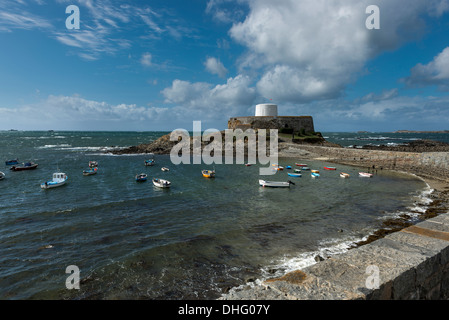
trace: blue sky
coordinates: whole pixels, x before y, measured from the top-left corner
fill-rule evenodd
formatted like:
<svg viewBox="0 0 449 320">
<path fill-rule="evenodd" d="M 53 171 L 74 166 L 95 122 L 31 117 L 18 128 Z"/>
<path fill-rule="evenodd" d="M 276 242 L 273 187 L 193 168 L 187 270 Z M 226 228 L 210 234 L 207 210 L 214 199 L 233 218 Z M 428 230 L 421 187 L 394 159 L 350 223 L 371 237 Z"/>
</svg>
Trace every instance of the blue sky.
<svg viewBox="0 0 449 320">
<path fill-rule="evenodd" d="M 289 0 L 159 0 L 126 2 L 110 0 L 45 0 L 13 1 L 0 1 L 0 130 L 136 130 L 141 131 L 185 129 L 191 130 L 193 121 L 202 120 L 202 129 L 226 129 L 228 117 L 252 115 L 256 104 L 270 101 L 278 104 L 280 115 L 313 115 L 317 131 L 346 131 L 442 130 L 449 129 L 449 0 L 365 0 L 323 0 L 311 1 Z M 365 22 L 370 15 L 365 12 L 368 5 L 377 5 L 380 11 L 380 29 L 366 29 Z M 80 29 L 70 29 L 66 27 L 68 5 L 77 5 L 80 13 Z"/>
</svg>

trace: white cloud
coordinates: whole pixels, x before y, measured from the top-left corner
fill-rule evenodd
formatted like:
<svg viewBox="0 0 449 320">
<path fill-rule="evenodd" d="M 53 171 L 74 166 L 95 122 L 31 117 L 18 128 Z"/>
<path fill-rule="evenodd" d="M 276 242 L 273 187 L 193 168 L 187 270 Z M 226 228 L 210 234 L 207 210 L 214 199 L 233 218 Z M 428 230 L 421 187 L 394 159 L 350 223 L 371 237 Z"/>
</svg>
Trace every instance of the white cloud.
<svg viewBox="0 0 449 320">
<path fill-rule="evenodd" d="M 222 78 L 224 78 L 226 75 L 228 71 L 224 66 L 222 62 L 218 59 L 213 57 L 209 57 L 204 64 L 206 68 L 206 70 L 212 74 L 215 74 Z"/>
<path fill-rule="evenodd" d="M 408 77 L 401 80 L 409 86 L 422 86 L 437 85 L 441 91 L 449 91 L 449 47 L 446 47 L 442 52 L 435 56 L 433 60 L 427 64 L 424 65 L 420 63 L 411 69 L 411 75 Z"/>
<path fill-rule="evenodd" d="M 407 41 L 419 39 L 425 32 L 424 15 L 440 15 L 449 10 L 446 0 L 412 0 L 405 2 L 398 0 L 380 0 L 375 2 L 380 7 L 381 30 L 368 30 L 365 25 L 365 21 L 368 16 L 365 12 L 367 6 L 373 4 L 371 0 L 326 0 L 308 1 L 286 0 L 275 1 L 265 0 L 248 0 L 250 11 L 245 20 L 234 24 L 228 33 L 233 39 L 247 48 L 247 52 L 240 59 L 240 70 L 259 71 L 261 74 L 257 89 L 262 96 L 275 96 L 279 102 L 289 102 L 304 103 L 319 99 L 335 98 L 341 94 L 344 88 L 359 76 L 368 61 L 382 52 L 396 48 Z"/>
<path fill-rule="evenodd" d="M 149 53 L 144 53 L 142 56 L 140 61 L 142 65 L 148 67 L 152 65 L 152 55 Z"/>
</svg>

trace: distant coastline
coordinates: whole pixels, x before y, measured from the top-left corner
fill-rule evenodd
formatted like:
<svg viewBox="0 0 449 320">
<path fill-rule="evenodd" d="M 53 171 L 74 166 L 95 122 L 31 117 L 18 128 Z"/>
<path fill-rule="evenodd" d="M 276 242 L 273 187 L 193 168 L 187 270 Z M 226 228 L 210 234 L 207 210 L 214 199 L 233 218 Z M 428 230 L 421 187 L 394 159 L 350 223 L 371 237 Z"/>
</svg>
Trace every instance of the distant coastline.
<svg viewBox="0 0 449 320">
<path fill-rule="evenodd" d="M 449 133 L 449 130 L 445 130 L 429 131 L 424 131 L 408 130 L 398 130 L 396 131 L 391 132 L 394 133 Z"/>
</svg>

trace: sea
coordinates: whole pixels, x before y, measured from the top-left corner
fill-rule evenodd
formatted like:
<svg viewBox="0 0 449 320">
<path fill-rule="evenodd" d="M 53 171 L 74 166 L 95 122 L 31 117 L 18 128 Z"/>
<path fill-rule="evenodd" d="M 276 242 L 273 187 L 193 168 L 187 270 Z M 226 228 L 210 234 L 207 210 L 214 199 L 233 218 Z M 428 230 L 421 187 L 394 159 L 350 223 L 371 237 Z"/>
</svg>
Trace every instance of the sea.
<svg viewBox="0 0 449 320">
<path fill-rule="evenodd" d="M 217 298 L 236 287 L 274 277 L 314 264 L 318 255 L 325 258 L 345 252 L 355 243 L 364 239 L 382 226 L 382 222 L 406 213 L 415 220 L 429 203 L 430 187 L 417 177 L 400 172 L 386 171 L 377 172 L 372 178 L 361 178 L 357 174 L 362 168 L 291 158 L 280 158 L 279 165 L 292 166 L 264 179 L 295 182 L 290 188 L 263 188 L 258 185 L 260 163 L 247 166 L 240 164 L 172 164 L 169 155 L 134 154 L 114 155 L 111 150 L 153 141 L 167 132 L 34 131 L 0 131 L 0 169 L 7 177 L 0 181 L 0 300 L 45 299 L 208 300 Z M 327 140 L 341 144 L 346 147 L 367 144 L 399 144 L 418 139 L 432 139 L 449 142 L 449 134 L 322 132 Z M 68 175 L 67 185 L 52 189 L 41 189 L 40 184 L 51 179 L 53 173 L 60 170 Z M 306 162 L 310 168 L 320 170 L 321 176 L 313 179 L 306 170 L 298 179 L 286 175 L 294 168 L 296 162 Z M 36 170 L 13 172 L 3 161 L 17 158 L 22 162 L 33 161 L 39 165 Z M 152 186 L 151 177 L 167 179 L 173 184 L 168 190 Z M 81 173 L 88 168 L 89 161 L 98 161 L 97 175 L 85 176 Z M 216 179 L 203 178 L 201 169 L 216 169 Z M 150 180 L 136 183 L 135 175 L 145 172 Z M 144 166 L 144 160 L 155 158 L 155 166 Z M 351 174 L 349 180 L 338 177 L 341 171 Z M 323 170 L 323 166 L 338 166 L 336 171 Z"/>
</svg>

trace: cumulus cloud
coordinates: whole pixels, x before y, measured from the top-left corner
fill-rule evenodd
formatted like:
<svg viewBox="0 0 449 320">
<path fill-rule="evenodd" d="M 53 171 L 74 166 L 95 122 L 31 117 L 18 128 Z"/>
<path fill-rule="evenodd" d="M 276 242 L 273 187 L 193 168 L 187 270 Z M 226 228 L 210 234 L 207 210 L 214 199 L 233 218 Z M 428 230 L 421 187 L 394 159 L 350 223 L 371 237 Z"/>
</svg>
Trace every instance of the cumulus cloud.
<svg viewBox="0 0 449 320">
<path fill-rule="evenodd" d="M 422 16 L 429 15 L 438 16 L 447 11 L 446 0 L 411 0 L 405 3 L 399 0 L 382 0 L 376 1 L 380 9 L 381 30 L 368 30 L 364 24 L 368 16 L 365 11 L 372 1 L 366 0 L 326 0 L 308 1 L 286 0 L 274 1 L 266 0 L 248 1 L 250 10 L 244 21 L 234 24 L 229 33 L 233 39 L 247 48 L 247 52 L 240 60 L 240 70 L 260 70 L 261 74 L 257 88 L 262 96 L 276 96 L 278 101 L 304 103 L 317 99 L 333 98 L 339 96 L 345 87 L 359 76 L 368 61 L 379 54 L 388 50 L 393 50 L 407 41 L 418 39 L 425 31 L 425 21 Z"/>
<path fill-rule="evenodd" d="M 224 66 L 222 62 L 218 59 L 213 57 L 209 57 L 204 64 L 206 68 L 206 70 L 212 74 L 215 74 L 222 78 L 224 78 L 226 75 L 228 71 Z"/>
<path fill-rule="evenodd" d="M 442 52 L 435 56 L 433 60 L 428 63 L 424 65 L 420 63 L 411 69 L 411 73 L 409 77 L 402 79 L 402 81 L 411 87 L 422 86 L 437 85 L 440 90 L 445 91 L 449 91 L 449 47 L 446 47 Z"/>
<path fill-rule="evenodd" d="M 152 65 L 152 55 L 149 53 L 144 53 L 142 56 L 140 61 L 142 65 L 148 67 Z"/>
</svg>

